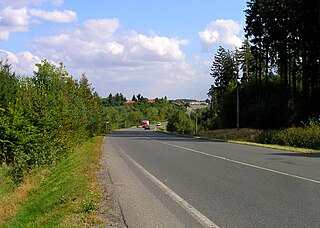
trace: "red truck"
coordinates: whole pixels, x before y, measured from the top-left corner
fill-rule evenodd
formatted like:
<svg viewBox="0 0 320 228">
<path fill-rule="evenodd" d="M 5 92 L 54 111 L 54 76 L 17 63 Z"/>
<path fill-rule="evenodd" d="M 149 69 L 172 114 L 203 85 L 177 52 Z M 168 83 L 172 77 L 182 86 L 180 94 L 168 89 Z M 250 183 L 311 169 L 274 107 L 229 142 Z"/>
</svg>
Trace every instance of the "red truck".
<svg viewBox="0 0 320 228">
<path fill-rule="evenodd" d="M 150 124 L 148 120 L 142 120 L 142 126 L 145 130 L 149 130 L 150 128 Z"/>
</svg>

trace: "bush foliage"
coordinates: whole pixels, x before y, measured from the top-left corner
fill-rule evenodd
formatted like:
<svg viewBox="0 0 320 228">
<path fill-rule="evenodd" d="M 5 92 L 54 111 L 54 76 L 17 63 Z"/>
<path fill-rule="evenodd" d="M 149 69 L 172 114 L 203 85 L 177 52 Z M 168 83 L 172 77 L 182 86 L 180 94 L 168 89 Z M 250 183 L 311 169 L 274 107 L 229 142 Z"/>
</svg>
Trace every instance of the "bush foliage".
<svg viewBox="0 0 320 228">
<path fill-rule="evenodd" d="M 282 130 L 272 131 L 267 131 L 262 135 L 261 135 L 259 140 L 257 141 L 261 143 L 274 144 L 288 146 L 296 147 L 301 148 L 306 148 L 311 149 L 320 150 L 320 126 L 309 126 L 307 127 L 294 127 Z"/>
<path fill-rule="evenodd" d="M 309 149 L 320 150 L 320 125 L 312 125 L 314 126 L 297 127 L 293 127 L 281 130 L 261 130 L 249 129 L 245 128 L 237 130 L 238 129 L 223 129 L 208 131 L 203 131 L 199 133 L 200 136 L 208 138 L 226 140 L 233 140 L 240 141 L 253 142 L 265 144 L 270 144 L 287 146 L 299 148 L 305 148 Z"/>
<path fill-rule="evenodd" d="M 33 77 L 20 77 L 11 71 L 11 67 L 6 63 L 0 61 L 0 164 L 8 164 L 11 168 L 11 173 L 16 180 L 22 180 L 24 172 L 35 167 L 54 164 L 65 156 L 75 144 L 101 132 L 104 127 L 102 121 L 101 108 L 99 104 L 99 97 L 93 91 L 85 75 L 78 81 L 73 79 L 67 72 L 62 64 L 57 66 L 47 61 L 43 61 L 36 65 L 38 68 Z"/>
</svg>

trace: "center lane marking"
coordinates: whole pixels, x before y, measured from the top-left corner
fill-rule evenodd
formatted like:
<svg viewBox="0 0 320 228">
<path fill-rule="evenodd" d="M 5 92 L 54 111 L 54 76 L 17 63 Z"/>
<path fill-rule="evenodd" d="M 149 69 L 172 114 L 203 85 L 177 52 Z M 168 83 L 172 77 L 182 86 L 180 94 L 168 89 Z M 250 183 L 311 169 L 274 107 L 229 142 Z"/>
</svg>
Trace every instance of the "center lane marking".
<svg viewBox="0 0 320 228">
<path fill-rule="evenodd" d="M 320 184 L 320 181 L 300 176 L 287 173 L 276 170 L 271 169 L 243 162 L 235 160 L 220 156 L 210 154 L 200 151 L 192 149 L 186 147 L 180 146 L 173 144 L 164 142 L 147 137 L 144 137 L 154 141 L 155 141 L 163 144 L 185 150 L 195 153 L 211 157 L 216 158 L 222 160 L 228 161 L 233 163 L 243 165 L 254 168 L 266 171 L 291 177 L 306 181 L 312 182 L 313 183 Z"/>
</svg>

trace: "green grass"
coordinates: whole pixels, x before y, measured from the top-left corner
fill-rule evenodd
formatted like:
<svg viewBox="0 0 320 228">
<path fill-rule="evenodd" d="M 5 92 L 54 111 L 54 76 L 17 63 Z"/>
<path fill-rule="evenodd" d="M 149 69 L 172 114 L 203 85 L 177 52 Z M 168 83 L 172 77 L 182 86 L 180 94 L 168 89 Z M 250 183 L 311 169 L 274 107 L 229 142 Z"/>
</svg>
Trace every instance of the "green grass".
<svg viewBox="0 0 320 228">
<path fill-rule="evenodd" d="M 31 192 L 29 197 L 14 217 L 6 224 L 2 227 L 83 227 L 97 225 L 101 222 L 97 218 L 98 204 L 100 200 L 101 194 L 99 190 L 95 172 L 99 169 L 100 152 L 103 137 L 99 136 L 88 141 L 75 150 L 69 157 L 59 163 L 45 179 L 39 187 Z"/>
</svg>

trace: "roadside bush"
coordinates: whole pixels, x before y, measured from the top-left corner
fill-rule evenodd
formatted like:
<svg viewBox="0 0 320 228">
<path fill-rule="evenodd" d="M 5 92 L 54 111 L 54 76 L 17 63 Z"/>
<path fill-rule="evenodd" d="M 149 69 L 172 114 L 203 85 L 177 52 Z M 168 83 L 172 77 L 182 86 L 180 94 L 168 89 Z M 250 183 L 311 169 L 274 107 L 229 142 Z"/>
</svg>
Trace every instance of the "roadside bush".
<svg viewBox="0 0 320 228">
<path fill-rule="evenodd" d="M 243 128 L 238 130 L 236 129 L 224 129 L 209 131 L 204 131 L 199 133 L 199 135 L 203 137 L 216 139 L 227 140 L 247 141 L 248 142 L 256 142 L 258 138 L 260 138 L 263 131 L 254 129 Z"/>
<path fill-rule="evenodd" d="M 224 129 L 209 131 L 203 131 L 199 133 L 200 136 L 208 138 L 226 140 L 232 140 L 252 142 L 260 143 L 265 144 L 271 144 L 311 149 L 320 150 L 320 126 L 316 125 L 305 127 L 294 127 L 286 129 L 280 130 L 271 130 L 263 131 L 265 130 L 245 129 Z"/>
<path fill-rule="evenodd" d="M 194 126 L 193 122 L 186 112 L 184 111 L 186 110 L 179 110 L 171 116 L 168 121 L 167 128 L 168 131 L 173 132 L 177 132 L 180 134 L 194 134 Z"/>
<path fill-rule="evenodd" d="M 259 138 L 257 142 L 262 143 L 268 144 L 272 144 L 288 146 L 303 148 L 313 149 L 318 150 L 320 149 L 320 126 L 311 126 L 307 127 L 294 127 L 282 130 L 267 131 L 262 134 Z"/>
<path fill-rule="evenodd" d="M 0 165 L 5 164 L 11 167 L 10 172 L 13 177 L 16 181 L 22 181 L 25 173 L 34 168 L 54 164 L 63 158 L 74 146 L 90 137 L 100 133 L 104 130 L 105 126 L 102 120 L 102 112 L 99 101 L 98 95 L 94 92 L 84 74 L 79 81 L 73 79 L 67 72 L 62 64 L 57 66 L 47 61 L 35 65 L 39 68 L 31 78 L 25 77 L 19 77 L 12 73 L 9 65 L 0 61 L 0 161 Z"/>
</svg>

